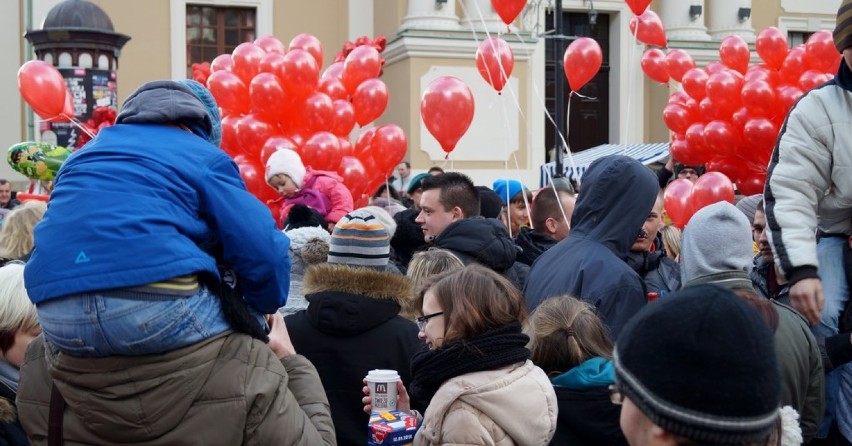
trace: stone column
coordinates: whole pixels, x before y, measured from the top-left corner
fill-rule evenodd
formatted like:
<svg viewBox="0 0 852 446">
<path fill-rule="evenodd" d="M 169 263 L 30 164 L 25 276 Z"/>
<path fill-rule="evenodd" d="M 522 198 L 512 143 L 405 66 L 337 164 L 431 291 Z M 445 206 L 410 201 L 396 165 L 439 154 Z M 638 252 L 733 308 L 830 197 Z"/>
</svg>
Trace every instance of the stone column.
<svg viewBox="0 0 852 446">
<path fill-rule="evenodd" d="M 499 16 L 494 10 L 491 4 L 490 0 L 462 0 L 463 12 L 464 16 L 461 21 L 461 26 L 463 30 L 487 31 L 491 33 L 506 33 L 507 27 Z"/>
<path fill-rule="evenodd" d="M 710 36 L 715 39 L 722 39 L 730 35 L 738 35 L 748 42 L 755 42 L 755 31 L 752 26 L 751 15 L 752 9 L 752 0 L 707 0 L 708 18 L 707 22 Z"/>
<path fill-rule="evenodd" d="M 658 13 L 665 28 L 668 40 L 690 40 L 707 41 L 712 39 L 707 32 L 704 19 L 706 12 L 704 0 L 661 0 L 658 4 Z"/>
<path fill-rule="evenodd" d="M 457 30 L 461 29 L 458 16 L 456 14 L 456 0 L 408 0 L 408 7 L 407 14 L 403 19 L 401 30 L 413 29 L 428 30 Z"/>
</svg>

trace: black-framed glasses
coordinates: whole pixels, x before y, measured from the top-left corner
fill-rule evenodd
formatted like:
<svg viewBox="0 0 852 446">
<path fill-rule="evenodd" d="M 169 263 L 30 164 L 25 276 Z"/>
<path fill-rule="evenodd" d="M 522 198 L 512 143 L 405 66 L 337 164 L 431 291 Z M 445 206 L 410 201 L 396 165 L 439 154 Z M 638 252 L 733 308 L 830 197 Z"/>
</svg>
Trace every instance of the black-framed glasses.
<svg viewBox="0 0 852 446">
<path fill-rule="evenodd" d="M 621 392 L 619 387 L 615 384 L 613 384 L 608 386 L 609 394 L 611 403 L 615 405 L 622 405 L 624 400 L 624 396 Z"/>
<path fill-rule="evenodd" d="M 415 318 L 415 321 L 418 327 L 421 332 L 425 330 L 425 327 L 429 319 L 442 315 L 443 315 L 443 312 L 438 312 L 427 315 L 425 315 Z"/>
</svg>

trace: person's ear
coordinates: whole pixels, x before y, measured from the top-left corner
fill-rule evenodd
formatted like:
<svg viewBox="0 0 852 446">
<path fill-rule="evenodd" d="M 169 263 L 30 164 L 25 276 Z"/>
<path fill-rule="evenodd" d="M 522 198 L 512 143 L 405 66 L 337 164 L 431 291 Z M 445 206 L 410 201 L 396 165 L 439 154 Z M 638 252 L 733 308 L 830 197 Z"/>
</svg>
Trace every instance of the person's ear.
<svg viewBox="0 0 852 446">
<path fill-rule="evenodd" d="M 652 425 L 650 429 L 650 434 L 653 446 L 677 446 L 679 443 L 679 436 L 671 433 L 656 425 Z"/>
<path fill-rule="evenodd" d="M 545 222 L 545 226 L 548 233 L 553 234 L 556 232 L 557 228 L 557 222 L 554 218 L 550 217 L 552 218 L 547 218 Z"/>
<path fill-rule="evenodd" d="M 466 218 L 461 208 L 457 206 L 453 207 L 451 211 L 452 215 L 452 220 L 455 221 L 460 220 Z"/>
</svg>

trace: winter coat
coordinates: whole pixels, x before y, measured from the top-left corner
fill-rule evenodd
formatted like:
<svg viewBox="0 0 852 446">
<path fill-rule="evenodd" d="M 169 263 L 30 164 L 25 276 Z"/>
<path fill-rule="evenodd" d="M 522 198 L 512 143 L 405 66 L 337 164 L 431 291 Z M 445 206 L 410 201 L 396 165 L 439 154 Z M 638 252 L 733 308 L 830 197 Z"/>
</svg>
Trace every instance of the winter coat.
<svg viewBox="0 0 852 446">
<path fill-rule="evenodd" d="M 527 446 L 548 445 L 556 430 L 557 406 L 554 390 L 544 372 L 529 361 L 505 368 L 464 374 L 448 380 L 442 384 L 430 402 L 414 442 L 415 446 L 438 445 L 520 445 Z"/>
<path fill-rule="evenodd" d="M 568 237 L 541 255 L 531 268 L 524 291 L 528 309 L 531 311 L 547 298 L 566 294 L 577 297 L 596 306 L 614 341 L 628 320 L 646 304 L 646 287 L 640 276 L 623 261 L 626 256 L 655 201 L 659 188 L 654 174 L 635 160 L 622 156 L 610 156 L 594 161 L 584 175 L 584 189 L 578 198 L 572 218 L 572 229 Z"/>
<path fill-rule="evenodd" d="M 331 208 L 324 219 L 329 223 L 337 223 L 344 216 L 354 209 L 353 198 L 350 192 L 344 184 L 342 178 L 334 172 L 314 170 L 310 167 L 306 167 L 306 172 L 302 184 L 307 184 L 313 180 L 311 189 L 321 193 L 329 199 Z M 283 197 L 270 203 L 273 208 L 279 207 L 278 214 L 280 223 L 282 226 L 294 204 Z"/>
<path fill-rule="evenodd" d="M 392 256 L 391 261 L 398 267 L 402 274 L 406 274 L 408 265 L 416 252 L 428 246 L 425 241 L 423 232 L 421 226 L 415 220 L 421 211 L 414 209 L 409 209 L 398 213 L 393 217 L 398 227 L 392 236 L 390 243 L 392 250 Z"/>
<path fill-rule="evenodd" d="M 394 274 L 371 269 L 332 264 L 313 265 L 307 272 L 304 281 L 305 296 L 310 303 L 307 309 L 286 317 L 285 321 L 295 348 L 316 366 L 330 403 L 338 444 L 363 446 L 366 442 L 369 415 L 363 412 L 362 380 L 372 369 L 390 369 L 398 371 L 403 382 L 407 383 L 411 381 L 410 361 L 412 356 L 424 346 L 418 338 L 417 324 L 398 316 L 401 306 L 411 297 L 411 286 L 407 278 Z"/>
<path fill-rule="evenodd" d="M 519 289 L 523 289 L 528 271 L 528 267 L 516 261 L 519 251 L 502 222 L 495 219 L 488 219 L 480 217 L 461 219 L 449 225 L 431 242 L 433 246 L 450 251 L 458 257 L 465 265 L 475 263 L 482 265 L 500 274 L 514 283 Z"/>
<path fill-rule="evenodd" d="M 190 122 L 210 117 L 198 100 L 191 92 L 172 88 L 173 83 L 152 82 L 127 99 L 116 125 L 104 129 L 82 149 L 73 153 L 63 164 L 56 177 L 48 211 L 34 230 L 35 248 L 24 272 L 29 296 L 35 304 L 66 295 L 146 285 L 175 277 L 203 273 L 218 279 L 216 260 L 209 252 L 222 250 L 222 260 L 238 275 L 246 302 L 261 313 L 272 313 L 285 304 L 289 285 L 288 239 L 275 226 L 268 209 L 247 191 L 236 164 L 220 149 L 198 136 L 177 127 L 143 122 Z"/>
<path fill-rule="evenodd" d="M 124 444 L 147 445 L 311 445 L 334 444 L 334 431 L 325 394 L 314 367 L 300 354 L 279 360 L 268 346 L 243 334 L 226 333 L 187 347 L 162 354 L 138 357 L 77 358 L 52 351 L 39 335 L 29 347 L 21 373 L 18 398 L 18 406 L 22 423 L 34 445 L 47 445 L 51 378 L 67 403 L 64 413 L 63 428 L 65 444 L 108 445 Z"/>
<path fill-rule="evenodd" d="M 516 246 L 522 250 L 518 256 L 517 261 L 526 265 L 531 266 L 538 257 L 547 250 L 555 245 L 558 241 L 548 236 L 539 234 L 534 232 L 528 227 L 522 227 L 515 239 Z"/>
<path fill-rule="evenodd" d="M 837 76 L 824 84 L 809 91 L 799 99 L 790 111 L 780 132 L 769 164 L 764 196 L 769 241 L 772 245 L 775 261 L 791 284 L 805 278 L 818 278 L 817 271 L 816 228 L 826 233 L 852 235 L 852 144 L 852 133 L 849 128 L 852 117 L 852 72 L 842 58 Z"/>
<path fill-rule="evenodd" d="M 668 258 L 662 250 L 650 251 L 646 251 L 638 252 L 630 251 L 626 259 L 627 264 L 637 272 L 645 283 L 647 292 L 656 292 L 661 297 L 666 294 L 676 291 L 681 288 L 681 277 L 679 264 Z"/>
<path fill-rule="evenodd" d="M 30 445 L 27 436 L 20 423 L 17 409 L 15 405 L 16 391 L 5 383 L 0 382 L 0 446 L 23 446 Z"/>
</svg>

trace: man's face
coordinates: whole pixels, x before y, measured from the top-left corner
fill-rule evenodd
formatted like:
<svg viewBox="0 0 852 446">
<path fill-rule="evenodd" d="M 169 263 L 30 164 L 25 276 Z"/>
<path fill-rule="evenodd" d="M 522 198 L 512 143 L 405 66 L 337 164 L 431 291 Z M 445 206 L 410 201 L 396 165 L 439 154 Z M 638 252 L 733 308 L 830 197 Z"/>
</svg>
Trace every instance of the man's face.
<svg viewBox="0 0 852 446">
<path fill-rule="evenodd" d="M 436 237 L 440 235 L 450 224 L 459 219 L 463 218 L 458 207 L 447 211 L 440 202 L 441 189 L 431 189 L 422 192 L 420 199 L 420 212 L 415 222 L 420 224 L 426 241 L 430 242 Z"/>
<path fill-rule="evenodd" d="M 0 185 L 0 205 L 4 206 L 8 204 L 11 199 L 11 184 L 8 183 Z"/>
<path fill-rule="evenodd" d="M 649 251 L 660 229 L 663 225 L 662 215 L 664 202 L 660 197 L 658 197 L 643 226 L 645 236 L 638 236 L 634 243 L 631 247 L 631 251 Z"/>
<path fill-rule="evenodd" d="M 765 214 L 758 209 L 755 213 L 754 221 L 752 226 L 753 240 L 757 242 L 760 254 L 765 262 L 770 263 L 774 262 L 772 251 L 767 236 L 767 232 L 765 226 Z"/>
<path fill-rule="evenodd" d="M 852 47 L 845 49 L 842 53 L 845 61 L 848 67 L 852 70 Z"/>
<path fill-rule="evenodd" d="M 400 163 L 397 167 L 397 171 L 401 178 L 407 178 L 410 174 L 410 168 L 404 163 Z"/>
<path fill-rule="evenodd" d="M 678 179 L 687 179 L 694 183 L 698 180 L 699 176 L 696 170 L 690 167 L 685 167 L 679 171 L 678 175 Z"/>
<path fill-rule="evenodd" d="M 625 437 L 630 446 L 660 446 L 674 443 L 666 441 L 668 436 L 647 417 L 629 398 L 625 397 L 623 401 L 620 416 L 620 426 Z"/>
</svg>

